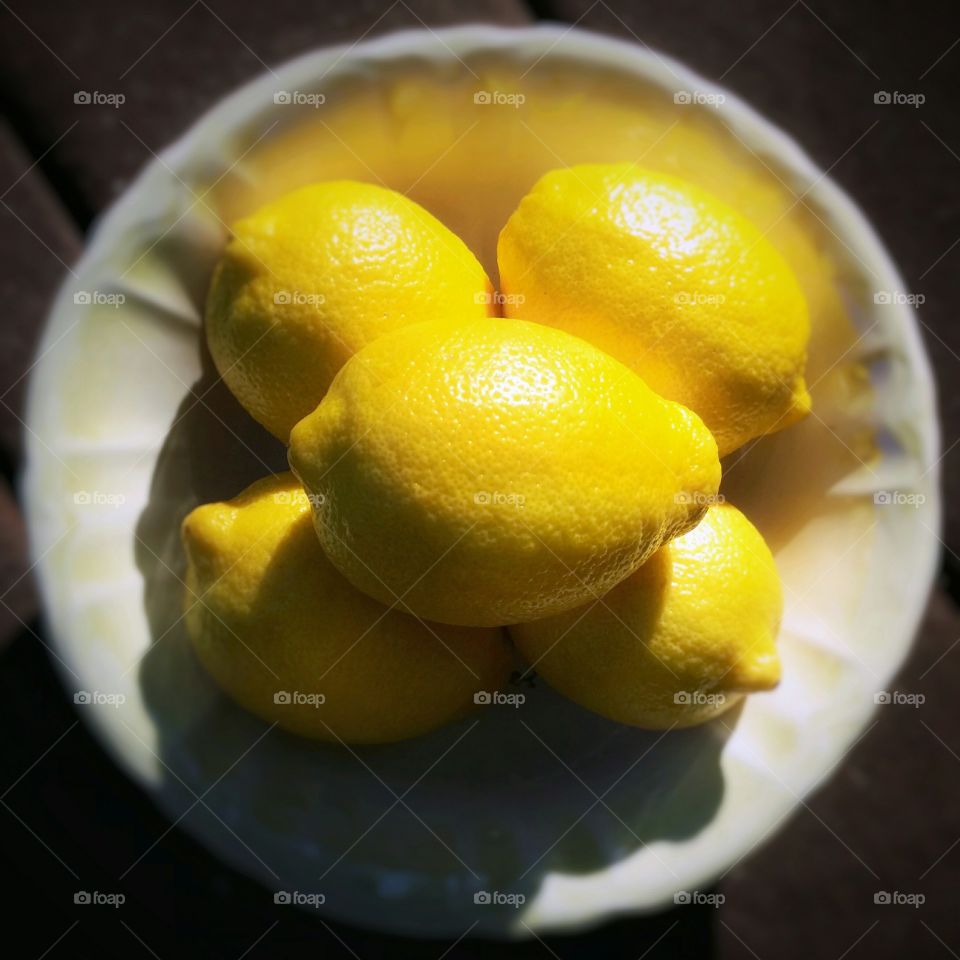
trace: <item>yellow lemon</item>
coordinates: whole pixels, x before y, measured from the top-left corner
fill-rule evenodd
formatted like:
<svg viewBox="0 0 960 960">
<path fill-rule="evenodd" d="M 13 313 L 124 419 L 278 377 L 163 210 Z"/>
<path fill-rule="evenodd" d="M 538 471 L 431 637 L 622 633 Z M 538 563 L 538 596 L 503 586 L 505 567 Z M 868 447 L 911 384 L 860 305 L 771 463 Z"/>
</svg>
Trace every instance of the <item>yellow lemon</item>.
<svg viewBox="0 0 960 960">
<path fill-rule="evenodd" d="M 502 631 L 431 625 L 385 607 L 353 588 L 326 560 L 313 529 L 308 498 L 294 476 L 286 474 L 261 479 L 232 501 L 198 506 L 185 520 L 182 533 L 188 560 L 185 622 L 197 655 L 217 683 L 238 703 L 265 720 L 307 737 L 358 743 L 394 741 L 424 733 L 472 710 L 475 694 L 495 691 L 508 677 L 513 656 Z"/>
<path fill-rule="evenodd" d="M 722 456 L 754 438 L 789 425 L 807 413 L 811 404 L 804 379 L 809 323 L 805 299 L 791 269 L 770 242 L 744 217 L 701 188 L 676 178 L 628 164 L 577 166 L 545 174 L 524 198 L 501 232 L 498 247 L 500 282 L 508 315 L 555 326 L 587 339 L 637 372 L 653 390 L 696 411 L 715 435 Z"/>
<path fill-rule="evenodd" d="M 739 510 L 729 504 L 712 505 L 698 527 L 666 544 L 637 571 L 593 605 L 511 628 L 510 632 L 521 654 L 552 686 L 581 705 L 618 722 L 656 729 L 699 724 L 734 705 L 746 693 L 774 688 L 779 681 L 780 666 L 775 646 L 782 610 L 782 591 L 774 561 L 760 533 Z"/>
<path fill-rule="evenodd" d="M 351 355 L 382 334 L 434 313 L 481 317 L 492 313 L 490 285 L 482 267 L 462 241 L 422 207 L 397 192 L 364 182 L 332 181 L 305 187 L 281 197 L 234 225 L 232 237 L 215 272 L 207 301 L 206 330 L 210 351 L 221 376 L 246 410 L 285 443 L 294 424 L 318 404 L 337 372 Z"/>
<path fill-rule="evenodd" d="M 584 341 L 546 326 L 505 319 L 457 322 L 432 320 L 384 336 L 350 359 L 317 409 L 294 428 L 290 437 L 289 463 L 313 496 L 317 533 L 330 560 L 354 585 L 375 598 L 433 620 L 464 625 L 495 625 L 534 619 L 578 605 L 606 591 L 637 568 L 664 541 L 691 528 L 704 513 L 703 499 L 716 492 L 721 473 L 714 440 L 697 415 L 657 395 L 623 365 Z"/>
</svg>

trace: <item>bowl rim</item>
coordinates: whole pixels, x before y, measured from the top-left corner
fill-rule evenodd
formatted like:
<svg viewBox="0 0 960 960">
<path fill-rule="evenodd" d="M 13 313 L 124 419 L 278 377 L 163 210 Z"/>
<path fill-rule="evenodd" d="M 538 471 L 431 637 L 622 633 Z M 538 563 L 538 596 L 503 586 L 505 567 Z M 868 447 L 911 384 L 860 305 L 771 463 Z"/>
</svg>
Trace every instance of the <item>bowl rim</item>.
<svg viewBox="0 0 960 960">
<path fill-rule="evenodd" d="M 373 64 L 402 56 L 419 56 L 430 62 L 482 52 L 518 51 L 546 46 L 543 59 L 555 51 L 592 69 L 600 63 L 653 86 L 677 89 L 669 74 L 697 91 L 724 94 L 724 121 L 753 147 L 761 141 L 779 164 L 810 186 L 809 192 L 841 222 L 856 255 L 894 290 L 905 289 L 899 273 L 879 236 L 855 202 L 817 166 L 794 138 L 765 118 L 745 100 L 674 59 L 643 44 L 558 23 L 506 26 L 475 23 L 437 28 L 409 28 L 354 42 L 315 48 L 251 78 L 196 117 L 181 135 L 147 162 L 121 195 L 95 220 L 82 253 L 51 306 L 29 378 L 24 422 L 28 435 L 19 488 L 42 605 L 42 618 L 56 656 L 53 663 L 67 691 L 74 685 L 68 671 L 78 663 L 56 620 L 53 578 L 47 558 L 38 550 L 47 524 L 36 478 L 42 467 L 41 441 L 35 427 L 45 416 L 48 392 L 56 387 L 44 357 L 67 328 L 77 278 L 94 268 L 120 232 L 135 222 L 139 195 L 157 176 L 166 177 L 163 164 L 176 170 L 198 142 L 252 118 L 257 97 L 275 87 L 279 78 L 307 77 L 325 67 L 329 73 L 357 58 Z M 908 655 L 924 611 L 940 553 L 940 433 L 933 376 L 917 321 L 908 305 L 898 303 L 896 319 L 902 339 L 901 347 L 909 370 L 920 454 L 929 482 L 928 513 L 935 521 L 917 539 L 914 574 L 919 587 L 901 613 L 902 638 L 881 671 L 885 684 L 894 675 Z M 702 855 L 688 877 L 689 889 L 706 886 L 769 838 L 788 815 L 835 771 L 856 738 L 852 736 L 831 741 L 831 749 L 818 754 L 817 773 L 772 823 L 755 823 L 734 849 L 715 844 L 710 856 Z M 668 904 L 667 900 L 610 905 L 599 895 L 574 914 L 538 917 L 533 930 L 583 929 L 624 913 L 657 911 Z M 113 761 L 156 800 L 156 786 L 113 736 L 106 713 L 82 712 Z M 234 868 L 239 866 L 223 843 L 184 820 L 189 832 Z M 861 733 L 875 709 L 867 705 L 851 713 L 850 730 Z"/>
</svg>

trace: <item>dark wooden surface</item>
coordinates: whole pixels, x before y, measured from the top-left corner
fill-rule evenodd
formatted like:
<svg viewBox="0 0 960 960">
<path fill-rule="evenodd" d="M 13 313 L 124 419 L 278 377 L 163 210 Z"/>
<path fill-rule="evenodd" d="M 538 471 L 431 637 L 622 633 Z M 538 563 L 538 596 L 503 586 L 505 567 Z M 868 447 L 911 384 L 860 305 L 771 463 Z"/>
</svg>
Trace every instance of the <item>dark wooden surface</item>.
<svg viewBox="0 0 960 960">
<path fill-rule="evenodd" d="M 166 823 L 80 726 L 53 674 L 32 596 L 21 521 L 11 492 L 20 465 L 23 389 L 51 295 L 80 249 L 88 226 L 147 160 L 219 97 L 266 67 L 313 47 L 408 26 L 478 20 L 518 24 L 545 17 L 636 39 L 675 56 L 736 91 L 798 139 L 868 212 L 904 273 L 906 288 L 927 298 L 918 314 L 940 385 L 947 518 L 942 578 L 912 656 L 895 687 L 926 695 L 923 709 L 885 708 L 836 774 L 767 845 L 734 868 L 718 887 L 727 899 L 721 910 L 686 907 L 651 918 L 622 920 L 586 935 L 496 949 L 518 957 L 575 957 L 944 958 L 960 954 L 957 891 L 960 887 L 960 731 L 955 704 L 960 664 L 960 504 L 957 469 L 960 458 L 960 324 L 954 319 L 960 297 L 960 120 L 960 20 L 953 8 L 933 1 L 831 4 L 784 0 L 626 2 L 485 0 L 481 3 L 275 0 L 270 3 L 175 0 L 66 4 L 52 0 L 0 2 L 0 78 L 5 116 L 0 127 L 0 610 L 0 861 L 5 879 L 3 936 L 15 957 L 198 957 L 319 956 L 486 957 L 493 948 L 468 938 L 455 945 L 395 940 L 264 907 L 262 890 L 224 868 L 175 829 L 156 846 L 125 887 L 129 902 L 116 917 L 94 917 L 71 904 L 76 889 L 114 889 L 116 873 L 165 831 Z M 125 111 L 74 106 L 75 90 L 123 91 Z M 925 93 L 923 107 L 877 107 L 872 99 L 877 90 Z M 924 893 L 921 908 L 874 905 L 876 890 Z"/>
</svg>

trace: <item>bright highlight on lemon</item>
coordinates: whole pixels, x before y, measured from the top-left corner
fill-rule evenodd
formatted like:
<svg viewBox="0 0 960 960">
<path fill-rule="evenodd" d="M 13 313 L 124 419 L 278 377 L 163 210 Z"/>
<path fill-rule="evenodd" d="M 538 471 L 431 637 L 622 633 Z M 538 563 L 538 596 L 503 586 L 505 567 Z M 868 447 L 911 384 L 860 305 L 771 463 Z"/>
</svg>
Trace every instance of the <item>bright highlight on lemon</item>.
<svg viewBox="0 0 960 960">
<path fill-rule="evenodd" d="M 183 539 L 188 561 L 185 623 L 197 655 L 213 678 L 234 700 L 263 719 L 292 732 L 316 739 L 361 743 L 395 741 L 427 732 L 474 710 L 476 695 L 494 692 L 507 681 L 514 657 L 501 631 L 426 624 L 396 610 L 389 610 L 350 585 L 325 558 L 313 529 L 308 498 L 294 476 L 286 474 L 261 479 L 232 501 L 198 506 L 183 523 Z"/>
<path fill-rule="evenodd" d="M 723 503 L 712 506 L 697 528 L 669 542 L 631 576 L 590 607 L 510 628 L 511 636 L 529 664 L 555 688 L 586 708 L 622 723 L 658 729 L 699 724 L 737 704 L 746 693 L 774 688 L 780 679 L 780 665 L 775 646 L 782 610 L 781 585 L 774 561 L 760 533 L 735 506 Z"/>
<path fill-rule="evenodd" d="M 491 312 L 491 288 L 482 267 L 464 243 L 426 210 L 399 193 L 375 185 L 349 181 L 336 181 L 312 185 L 287 194 L 237 223 L 213 278 L 206 311 L 207 341 L 218 372 L 247 411 L 285 443 L 294 424 L 316 407 L 339 370 L 349 357 L 378 336 L 428 316 L 454 313 L 466 317 L 482 317 Z"/>
<path fill-rule="evenodd" d="M 628 365 L 655 391 L 696 411 L 715 435 L 722 457 L 752 439 L 787 427 L 808 413 L 810 402 L 804 379 L 809 324 L 804 296 L 788 264 L 753 224 L 709 193 L 686 181 L 629 164 L 574 166 L 545 174 L 523 199 L 501 233 L 498 248 L 500 279 L 508 315 L 555 326 L 585 339 Z"/>
<path fill-rule="evenodd" d="M 631 573 L 665 541 L 695 526 L 718 487 L 721 474 L 714 439 L 699 418 L 684 407 L 661 398 L 628 368 L 584 341 L 548 326 L 504 318 L 462 322 L 437 320 L 410 326 L 376 340 L 348 362 L 317 409 L 293 429 L 289 454 L 291 467 L 314 497 L 317 534 L 330 561 L 356 587 L 381 601 L 434 621 L 468 625 L 507 624 L 544 617 L 600 596 Z"/>
</svg>

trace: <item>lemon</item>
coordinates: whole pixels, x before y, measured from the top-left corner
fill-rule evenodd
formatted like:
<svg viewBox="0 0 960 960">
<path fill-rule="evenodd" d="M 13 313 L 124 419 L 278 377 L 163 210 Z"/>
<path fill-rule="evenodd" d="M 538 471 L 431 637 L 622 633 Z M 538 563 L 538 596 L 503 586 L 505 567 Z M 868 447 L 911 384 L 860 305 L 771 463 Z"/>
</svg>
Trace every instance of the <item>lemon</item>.
<svg viewBox="0 0 960 960">
<path fill-rule="evenodd" d="M 380 601 L 444 623 L 485 626 L 530 620 L 579 605 L 609 589 L 637 568 L 662 542 L 693 527 L 705 510 L 703 499 L 715 493 L 721 477 L 715 442 L 697 415 L 660 397 L 622 364 L 582 340 L 546 326 L 507 319 L 456 322 L 438 318 L 377 339 L 348 362 L 317 409 L 294 428 L 290 437 L 289 462 L 313 497 L 317 531 L 329 559 L 356 586 Z"/>
<path fill-rule="evenodd" d="M 285 443 L 294 424 L 318 404 L 337 372 L 351 355 L 378 336 L 434 313 L 481 317 L 493 312 L 490 284 L 481 265 L 460 239 L 422 207 L 398 193 L 369 183 L 335 181 L 311 185 L 283 196 L 233 225 L 232 237 L 214 273 L 206 309 L 206 333 L 210 351 L 220 375 L 247 411 Z"/>
<path fill-rule="evenodd" d="M 809 323 L 805 298 L 789 266 L 769 241 L 745 218 L 703 189 L 671 176 L 625 164 L 577 166 L 548 173 L 524 197 L 500 234 L 498 249 L 501 288 L 508 315 L 555 326 L 580 336 L 616 357 L 640 375 L 653 390 L 694 410 L 714 433 L 722 456 L 752 439 L 790 425 L 809 411 L 810 401 L 804 379 Z"/>
<path fill-rule="evenodd" d="M 325 559 L 313 529 L 308 498 L 291 473 L 259 480 L 233 501 L 199 506 L 185 519 L 182 532 L 188 560 L 185 622 L 196 653 L 213 678 L 236 702 L 266 720 L 305 737 L 350 742 L 385 742 L 416 736 L 466 714 L 473 707 L 475 693 L 492 693 L 508 678 L 512 657 L 502 631 L 431 625 L 385 607 L 353 588 Z"/>
<path fill-rule="evenodd" d="M 657 729 L 701 723 L 737 703 L 745 693 L 770 689 L 779 682 L 780 666 L 775 644 L 782 610 L 782 591 L 774 561 L 760 533 L 739 510 L 727 503 L 712 505 L 698 527 L 666 544 L 638 570 L 594 605 L 510 628 L 514 643 L 532 666 L 557 690 L 589 709 L 621 723 Z"/>
</svg>

